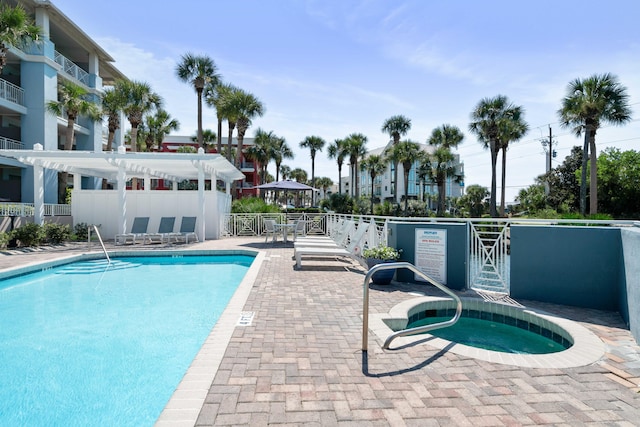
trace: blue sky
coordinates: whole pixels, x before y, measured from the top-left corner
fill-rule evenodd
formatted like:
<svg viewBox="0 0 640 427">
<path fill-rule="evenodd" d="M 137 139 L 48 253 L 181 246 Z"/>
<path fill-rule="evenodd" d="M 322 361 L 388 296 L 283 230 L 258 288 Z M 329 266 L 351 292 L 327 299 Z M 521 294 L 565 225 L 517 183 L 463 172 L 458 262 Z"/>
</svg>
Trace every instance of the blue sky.
<svg viewBox="0 0 640 427">
<path fill-rule="evenodd" d="M 637 27 L 640 5 L 635 0 L 491 1 L 290 0 L 218 1 L 190 0 L 168 3 L 143 0 L 111 0 L 98 9 L 87 7 L 86 0 L 52 0 L 55 5 L 116 59 L 115 66 L 132 79 L 147 81 L 165 100 L 167 111 L 181 122 L 180 136 L 196 133 L 196 96 L 192 88 L 175 78 L 175 66 L 185 52 L 208 55 L 215 61 L 224 80 L 255 94 L 266 106 L 266 115 L 255 120 L 248 132 L 251 136 L 259 126 L 286 138 L 296 157 L 285 164 L 311 171 L 310 153 L 297 145 L 307 136 L 318 135 L 329 143 L 356 131 L 367 135 L 369 149 L 384 146 L 389 138 L 379 130 L 385 119 L 400 113 L 413 121 L 407 138 L 424 143 L 434 128 L 446 123 L 458 126 L 467 136 L 457 150 L 465 164 L 465 184 L 490 185 L 490 156 L 468 131 L 470 112 L 482 98 L 505 94 L 514 104 L 523 106 L 530 131 L 521 141 L 512 144 L 507 155 L 507 200 L 513 200 L 519 190 L 532 184 L 535 177 L 545 172 L 545 155 L 539 139 L 548 136 L 550 124 L 558 142 L 555 166 L 562 162 L 574 146 L 583 142 L 559 126 L 557 112 L 569 81 L 604 72 L 614 73 L 628 89 L 635 120 L 623 127 L 602 127 L 596 137 L 598 153 L 609 146 L 640 151 L 640 32 Z M 316 176 L 327 176 L 337 182 L 337 165 L 326 157 L 326 149 L 316 157 Z M 216 129 L 215 110 L 204 109 L 204 128 Z"/>
</svg>

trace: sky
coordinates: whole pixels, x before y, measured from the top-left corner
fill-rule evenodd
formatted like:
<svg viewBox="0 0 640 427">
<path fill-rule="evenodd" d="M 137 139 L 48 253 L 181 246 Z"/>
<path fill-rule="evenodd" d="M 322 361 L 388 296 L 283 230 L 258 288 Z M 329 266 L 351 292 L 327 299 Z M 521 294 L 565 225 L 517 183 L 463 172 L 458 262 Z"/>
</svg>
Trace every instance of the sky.
<svg viewBox="0 0 640 427">
<path fill-rule="evenodd" d="M 515 105 L 523 106 L 530 131 L 519 141 L 511 143 L 507 155 L 506 201 L 514 201 L 519 190 L 534 184 L 534 179 L 545 172 L 546 158 L 540 139 L 548 137 L 550 126 L 556 141 L 554 167 L 559 165 L 582 140 L 560 125 L 557 112 L 571 80 L 612 72 L 627 89 L 634 119 L 622 128 L 604 124 L 596 136 L 598 154 L 607 147 L 640 151 L 640 32 L 637 21 L 640 5 L 636 0 L 538 0 L 534 1 L 460 0 L 241 0 L 225 1 L 185 0 L 174 2 L 110 0 L 98 8 L 88 7 L 86 0 L 51 0 L 64 13 L 115 59 L 115 66 L 131 79 L 148 82 L 165 100 L 165 109 L 182 124 L 176 135 L 195 135 L 197 130 L 197 102 L 194 88 L 176 78 L 175 69 L 184 53 L 210 56 L 224 80 L 255 95 L 265 106 L 265 115 L 254 120 L 246 135 L 252 137 L 258 127 L 284 137 L 296 156 L 283 164 L 311 172 L 310 152 L 298 146 L 306 136 L 320 136 L 328 143 L 356 132 L 368 136 L 367 149 L 384 147 L 390 138 L 380 130 L 386 118 L 401 114 L 411 119 L 412 128 L 404 138 L 425 144 L 433 129 L 447 123 L 458 127 L 466 136 L 457 150 L 464 165 L 466 186 L 477 184 L 490 188 L 491 179 L 490 155 L 469 131 L 470 113 L 482 99 L 504 94 Z M 327 159 L 326 148 L 315 159 L 316 177 L 326 176 L 338 183 L 337 162 Z M 204 107 L 202 127 L 217 130 L 215 110 Z"/>
</svg>

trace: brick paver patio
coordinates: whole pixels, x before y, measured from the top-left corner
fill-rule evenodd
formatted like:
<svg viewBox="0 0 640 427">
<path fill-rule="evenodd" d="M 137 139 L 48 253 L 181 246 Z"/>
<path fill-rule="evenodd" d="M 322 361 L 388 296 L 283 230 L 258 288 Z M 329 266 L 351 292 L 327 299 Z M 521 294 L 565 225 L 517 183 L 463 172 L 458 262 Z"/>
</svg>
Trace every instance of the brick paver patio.
<svg viewBox="0 0 640 427">
<path fill-rule="evenodd" d="M 253 239 L 226 239 L 189 246 L 193 248 L 239 248 L 264 250 L 267 254 L 243 310 L 255 313 L 252 324 L 235 328 L 196 423 L 201 426 L 237 425 L 400 426 L 597 425 L 635 426 L 640 424 L 640 350 L 617 313 L 521 302 L 579 322 L 598 335 L 607 346 L 607 354 L 597 364 L 571 369 L 529 369 L 480 361 L 430 347 L 427 342 L 392 350 L 383 350 L 375 334 L 369 334 L 369 351 L 365 356 L 361 350 L 362 283 L 365 271 L 357 264 L 344 260 L 305 260 L 302 270 L 294 270 L 292 244 L 263 245 L 263 240 Z M 408 292 L 425 289 L 411 284 L 371 289 L 370 313 L 385 313 L 397 303 L 411 297 Z M 0 252 L 0 269 L 84 250 L 76 247 L 63 250 L 44 250 L 25 253 Z"/>
</svg>

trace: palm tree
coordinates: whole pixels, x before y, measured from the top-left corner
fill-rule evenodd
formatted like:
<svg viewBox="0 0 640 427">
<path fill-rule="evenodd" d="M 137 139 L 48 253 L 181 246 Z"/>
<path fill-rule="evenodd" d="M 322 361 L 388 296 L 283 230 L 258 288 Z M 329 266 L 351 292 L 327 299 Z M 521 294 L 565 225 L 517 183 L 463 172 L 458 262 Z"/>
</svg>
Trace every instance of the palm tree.
<svg viewBox="0 0 640 427">
<path fill-rule="evenodd" d="M 359 197 L 358 174 L 358 162 L 366 153 L 366 149 L 367 137 L 360 133 L 352 133 L 345 140 L 345 150 L 349 156 L 351 167 L 352 185 L 354 197 Z"/>
<path fill-rule="evenodd" d="M 237 124 L 238 136 L 238 145 L 236 163 L 237 167 L 240 168 L 242 157 L 244 136 L 253 119 L 261 116 L 264 114 L 265 108 L 261 101 L 252 94 L 242 90 L 237 90 L 233 96 L 234 100 L 233 103 L 238 114 Z"/>
<path fill-rule="evenodd" d="M 387 133 L 392 139 L 394 146 L 398 144 L 401 137 L 406 135 L 411 128 L 411 119 L 401 115 L 396 115 L 385 120 L 381 129 L 382 133 Z M 398 161 L 392 156 L 386 156 L 392 161 L 394 173 L 393 182 L 393 191 L 397 203 L 399 203 L 397 188 L 398 176 Z"/>
<path fill-rule="evenodd" d="M 400 142 L 392 147 L 390 155 L 394 157 L 403 168 L 404 182 L 405 214 L 408 210 L 408 184 L 410 171 L 413 163 L 421 159 L 423 151 L 421 149 L 418 143 L 408 140 Z M 387 157 L 384 161 L 388 161 Z"/>
<path fill-rule="evenodd" d="M 176 68 L 176 74 L 181 81 L 192 84 L 197 94 L 197 134 L 199 146 L 204 148 L 203 142 L 202 111 L 202 94 L 206 85 L 210 84 L 214 86 L 218 84 L 221 80 L 221 76 L 217 72 L 217 68 L 213 60 L 207 56 L 199 56 L 188 53 L 181 57 L 181 61 Z"/>
<path fill-rule="evenodd" d="M 291 177 L 291 171 L 292 171 L 290 167 L 286 165 L 281 165 L 276 171 L 276 182 L 278 179 L 278 174 L 282 174 L 282 180 L 286 180 L 286 179 Z"/>
<path fill-rule="evenodd" d="M 371 181 L 371 193 L 370 208 L 371 214 L 373 214 L 374 198 L 374 190 L 375 178 L 379 175 L 383 174 L 386 170 L 387 164 L 382 156 L 373 154 L 369 156 L 364 159 L 361 165 L 362 170 L 368 171 Z"/>
<path fill-rule="evenodd" d="M 217 125 L 216 153 L 221 154 L 222 152 L 222 123 L 225 119 L 220 109 L 224 95 L 228 92 L 231 87 L 230 85 L 226 85 L 219 81 L 216 85 L 210 84 L 205 86 L 204 93 L 205 101 L 207 105 L 216 109 Z"/>
<path fill-rule="evenodd" d="M 172 118 L 168 112 L 159 107 L 153 115 L 147 115 L 145 118 L 146 124 L 147 136 L 145 141 L 147 146 L 147 151 L 153 151 L 154 144 L 159 149 L 166 135 L 173 131 L 179 130 L 179 121 Z"/>
<path fill-rule="evenodd" d="M 330 178 L 326 177 L 320 177 L 316 179 L 318 187 L 323 189 L 323 197 L 326 198 L 327 192 L 330 187 L 333 186 L 333 182 Z"/>
<path fill-rule="evenodd" d="M 338 167 L 338 194 L 340 194 L 342 189 L 341 184 L 341 171 L 344 160 L 348 153 L 346 152 L 345 147 L 345 141 L 340 139 L 335 139 L 333 143 L 328 146 L 328 159 L 336 159 Z"/>
<path fill-rule="evenodd" d="M 159 95 L 152 91 L 151 87 L 147 82 L 133 81 L 123 81 L 121 89 L 125 99 L 123 110 L 131 126 L 130 139 L 130 148 L 132 152 L 137 151 L 137 132 L 139 125 L 143 122 L 143 118 L 145 114 L 162 107 L 162 99 Z"/>
<path fill-rule="evenodd" d="M 311 169 L 311 186 L 315 188 L 315 156 L 318 151 L 322 151 L 322 149 L 327 142 L 319 136 L 309 136 L 299 143 L 300 148 L 309 148 L 312 162 Z M 311 199 L 312 206 L 315 206 L 315 192 L 312 192 L 312 201 Z"/>
<path fill-rule="evenodd" d="M 434 129 L 426 143 L 436 148 L 433 155 L 429 156 L 429 166 L 431 180 L 436 182 L 438 190 L 438 201 L 437 216 L 443 216 L 446 196 L 445 185 L 447 177 L 456 177 L 458 181 L 462 178 L 457 173 L 456 169 L 452 164 L 454 157 L 451 151 L 452 148 L 456 148 L 464 139 L 464 135 L 458 127 L 446 124 Z"/>
<path fill-rule="evenodd" d="M 513 119 L 522 116 L 516 113 L 521 110 L 521 107 L 517 107 L 510 103 L 507 96 L 499 95 L 493 98 L 485 98 L 480 101 L 472 112 L 471 117 L 472 121 L 469 126 L 469 130 L 476 135 L 483 146 L 490 149 L 492 176 L 490 206 L 490 214 L 493 218 L 497 216 L 496 202 L 496 193 L 497 189 L 496 180 L 496 175 L 497 157 L 504 141 L 509 139 L 510 130 L 514 125 Z"/>
<path fill-rule="evenodd" d="M 67 125 L 64 145 L 63 150 L 72 150 L 74 145 L 75 133 L 74 128 L 79 116 L 83 116 L 87 117 L 92 121 L 98 121 L 101 117 L 100 107 L 89 99 L 90 94 L 85 88 L 69 81 L 63 80 L 58 87 L 58 100 L 47 102 L 46 107 L 47 111 L 58 116 L 66 115 L 67 119 Z M 64 203 L 66 192 L 68 172 L 62 172 L 58 174 L 58 199 L 59 203 Z"/>
<path fill-rule="evenodd" d="M 506 154 L 510 142 L 514 142 L 520 140 L 529 130 L 528 125 L 524 120 L 524 109 L 520 106 L 515 106 L 508 112 L 510 120 L 507 123 L 502 133 L 500 144 L 500 148 L 502 152 L 501 188 L 502 186 L 501 196 L 500 215 L 504 217 L 505 213 L 506 175 Z"/>
<path fill-rule="evenodd" d="M 597 214 L 597 162 L 595 138 L 596 133 L 603 122 L 615 125 L 623 125 L 631 120 L 631 112 L 627 88 L 620 84 L 616 76 L 607 73 L 600 75 L 595 74 L 583 80 L 577 79 L 568 84 L 567 93 L 562 102 L 562 107 L 558 112 L 563 127 L 572 127 L 575 134 L 580 137 L 584 131 L 584 141 L 582 165 L 582 177 L 580 185 L 580 209 L 583 216 L 586 212 L 586 176 L 587 162 L 590 149 L 590 214 Z"/>
<path fill-rule="evenodd" d="M 114 86 L 105 89 L 102 96 L 102 113 L 107 116 L 108 128 L 108 134 L 106 150 L 108 152 L 113 151 L 113 141 L 115 136 L 115 132 L 121 127 L 120 116 L 125 104 L 126 99 L 121 89 L 122 81 L 119 80 L 115 82 Z"/>
<path fill-rule="evenodd" d="M 203 129 L 202 133 L 202 137 L 203 147 L 206 149 L 217 140 L 217 136 L 216 132 L 210 129 Z M 198 141 L 198 135 L 196 134 L 197 135 L 191 137 L 191 141 L 196 142 Z"/>
<path fill-rule="evenodd" d="M 233 151 L 233 132 L 236 126 L 239 116 L 239 109 L 237 105 L 237 94 L 241 89 L 229 84 L 220 84 L 217 88 L 215 101 L 213 101 L 219 118 L 227 120 L 228 126 L 227 156 L 227 160 L 232 163 L 234 162 L 232 155 Z M 221 152 L 221 143 L 219 140 L 218 145 L 219 152 Z"/>
<path fill-rule="evenodd" d="M 276 166 L 276 181 L 279 181 L 279 176 L 281 172 L 283 176 L 282 179 L 286 179 L 287 177 L 291 177 L 290 168 L 287 167 L 290 173 L 284 174 L 286 173 L 282 170 L 286 167 L 281 167 L 282 161 L 285 159 L 293 159 L 294 157 L 293 153 L 291 149 L 286 142 L 285 138 L 281 137 L 277 137 L 274 141 L 274 154 L 273 158 L 275 162 Z"/>
<path fill-rule="evenodd" d="M 41 28 L 35 24 L 22 6 L 20 5 L 12 7 L 4 3 L 0 5 L 0 75 L 6 63 L 6 59 L 9 46 L 20 48 L 27 45 L 33 41 L 38 41 L 41 35 Z"/>
<path fill-rule="evenodd" d="M 254 140 L 254 145 L 250 146 L 246 151 L 247 157 L 252 159 L 260 164 L 260 184 L 264 184 L 266 179 L 268 163 L 273 159 L 273 153 L 274 141 L 276 137 L 272 131 L 267 132 L 260 128 L 258 128 L 255 133 Z"/>
</svg>

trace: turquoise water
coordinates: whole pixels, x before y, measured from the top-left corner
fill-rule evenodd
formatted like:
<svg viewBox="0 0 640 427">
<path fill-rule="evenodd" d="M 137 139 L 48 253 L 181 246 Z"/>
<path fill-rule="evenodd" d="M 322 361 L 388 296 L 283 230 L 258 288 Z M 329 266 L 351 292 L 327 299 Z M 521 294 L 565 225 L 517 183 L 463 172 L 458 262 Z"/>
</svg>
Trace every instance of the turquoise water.
<svg viewBox="0 0 640 427">
<path fill-rule="evenodd" d="M 76 263 L 14 278 L 0 281 L 0 426 L 71 426 L 75 425 L 134 426 L 153 425 L 253 261 L 249 256 L 120 257 L 114 261 L 114 266 L 105 270 L 104 261 Z"/>
<path fill-rule="evenodd" d="M 516 327 L 501 323 L 475 318 L 462 317 L 452 326 L 427 332 L 430 334 L 446 340 L 482 349 L 517 354 L 541 354 L 558 352 L 567 349 L 562 345 L 541 335 Z M 451 317 L 429 317 L 411 323 L 406 329 L 449 320 Z"/>
</svg>

